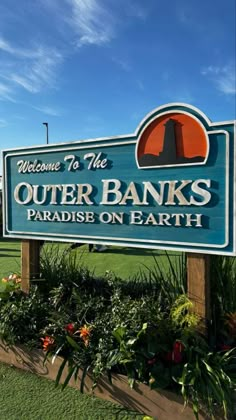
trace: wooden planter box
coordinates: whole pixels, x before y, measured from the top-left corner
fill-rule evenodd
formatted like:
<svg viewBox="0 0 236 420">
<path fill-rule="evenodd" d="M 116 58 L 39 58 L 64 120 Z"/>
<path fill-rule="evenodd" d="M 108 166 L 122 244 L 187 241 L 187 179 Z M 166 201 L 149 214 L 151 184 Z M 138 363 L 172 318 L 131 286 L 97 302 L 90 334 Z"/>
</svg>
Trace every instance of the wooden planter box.
<svg viewBox="0 0 236 420">
<path fill-rule="evenodd" d="M 84 388 L 84 392 L 121 405 L 128 408 L 132 409 L 161 420 L 195 420 L 192 409 L 188 406 L 184 408 L 183 403 L 183 399 L 179 396 L 169 391 L 163 390 L 159 392 L 152 390 L 147 386 L 141 383 L 135 385 L 135 389 L 131 389 L 128 384 L 127 379 L 124 375 L 113 375 L 112 386 L 105 376 L 100 379 L 97 387 L 92 392 L 92 381 L 91 376 L 87 375 Z M 57 358 L 54 364 L 49 363 L 43 364 L 44 354 L 41 350 L 30 350 L 26 347 L 22 345 L 16 346 L 7 346 L 0 341 L 0 361 L 31 372 L 51 380 L 55 380 L 60 365 L 63 359 Z M 79 389 L 81 374 L 76 382 L 71 378 L 69 385 Z M 207 415 L 201 414 L 199 420 L 207 419 Z M 62 378 L 62 382 L 65 380 L 66 372 L 63 372 Z"/>
</svg>

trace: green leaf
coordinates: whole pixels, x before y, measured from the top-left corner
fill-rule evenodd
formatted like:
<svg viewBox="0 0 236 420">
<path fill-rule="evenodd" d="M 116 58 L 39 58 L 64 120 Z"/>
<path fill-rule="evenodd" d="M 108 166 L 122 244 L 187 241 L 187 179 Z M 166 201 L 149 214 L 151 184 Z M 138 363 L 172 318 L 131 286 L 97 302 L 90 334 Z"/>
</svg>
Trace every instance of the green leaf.
<svg viewBox="0 0 236 420">
<path fill-rule="evenodd" d="M 123 359 L 121 358 L 119 362 L 123 364 L 127 364 L 132 362 L 133 361 L 131 357 L 130 359 L 125 358 Z"/>
<path fill-rule="evenodd" d="M 213 394 L 216 401 L 218 401 L 218 403 L 221 403 L 224 398 L 224 394 L 223 390 L 221 386 L 217 386 L 214 381 L 209 378 L 208 379 L 208 386 L 211 390 L 212 394 Z"/>
<path fill-rule="evenodd" d="M 128 382 L 131 389 L 133 389 L 135 381 L 135 379 L 133 378 L 128 378 Z"/>
<path fill-rule="evenodd" d="M 56 359 L 56 358 L 64 346 L 64 343 L 60 346 L 59 347 L 55 353 L 52 358 L 52 362 L 50 363 L 54 364 L 54 363 Z"/>
<path fill-rule="evenodd" d="M 68 336 L 66 336 L 66 338 L 69 344 L 76 350 L 80 351 L 81 349 L 79 345 L 77 343 L 72 337 Z"/>
<path fill-rule="evenodd" d="M 152 389 L 157 388 L 163 388 L 161 389 L 168 387 L 171 381 L 171 377 L 169 368 L 165 368 L 161 363 L 154 365 L 152 369 L 151 368 L 151 373 L 155 380 L 151 386 Z"/>
<path fill-rule="evenodd" d="M 214 371 L 209 364 L 207 364 L 205 360 L 202 360 L 202 362 L 206 367 L 206 368 L 208 371 L 209 372 L 212 374 L 216 373 Z"/>
<path fill-rule="evenodd" d="M 199 414 L 198 416 L 199 410 L 199 405 L 197 401 L 194 401 L 192 404 L 194 414 L 196 418 L 196 420 L 200 419 L 199 418 Z"/>
<path fill-rule="evenodd" d="M 127 330 L 123 327 L 120 326 L 118 327 L 114 330 L 113 331 L 112 333 L 113 335 L 120 344 L 122 340 L 126 331 Z"/>
<path fill-rule="evenodd" d="M 61 377 L 61 376 L 67 362 L 67 359 L 64 359 L 58 371 L 55 383 L 56 383 L 56 385 L 57 387 L 60 381 Z"/>
<path fill-rule="evenodd" d="M 75 371 L 74 374 L 74 378 L 76 382 L 78 378 L 79 369 L 80 371 L 80 366 L 77 366 Z"/>
<path fill-rule="evenodd" d="M 138 333 L 137 336 L 138 338 L 144 331 L 145 333 L 148 327 L 148 323 L 143 323 L 142 328 Z"/>
<path fill-rule="evenodd" d="M 111 371 L 107 369 L 108 370 L 106 370 L 109 383 L 112 385 L 112 376 Z"/>
<path fill-rule="evenodd" d="M 83 370 L 81 381 L 80 390 L 81 393 L 83 393 L 84 388 L 84 384 L 87 373 L 90 367 L 91 366 L 86 366 Z"/>
<path fill-rule="evenodd" d="M 77 368 L 77 366 L 74 366 L 70 368 L 67 376 L 64 383 L 63 384 L 62 389 L 63 391 L 68 384 L 72 376 L 76 370 Z"/>
<path fill-rule="evenodd" d="M 138 339 L 136 338 L 131 338 L 133 339 L 130 339 L 127 341 L 127 345 L 131 346 L 136 343 Z"/>
<path fill-rule="evenodd" d="M 116 350 L 115 349 L 114 353 L 112 352 L 109 354 L 107 362 L 107 366 L 110 370 L 110 368 L 118 363 L 119 363 L 119 362 L 121 358 L 121 354 Z"/>
<path fill-rule="evenodd" d="M 144 416 L 142 420 L 154 420 L 154 418 L 149 416 Z"/>
</svg>

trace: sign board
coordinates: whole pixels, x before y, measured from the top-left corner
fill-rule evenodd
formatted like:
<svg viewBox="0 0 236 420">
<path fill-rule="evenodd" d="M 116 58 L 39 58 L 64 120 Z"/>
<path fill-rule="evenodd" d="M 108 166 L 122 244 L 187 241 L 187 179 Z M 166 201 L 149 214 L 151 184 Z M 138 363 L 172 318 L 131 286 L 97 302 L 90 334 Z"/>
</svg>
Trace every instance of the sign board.
<svg viewBox="0 0 236 420">
<path fill-rule="evenodd" d="M 134 134 L 18 149 L 3 150 L 4 186 L 4 237 L 104 244 L 146 248 L 233 255 L 236 255 L 235 234 L 235 126 L 234 121 L 213 123 L 199 110 L 189 105 L 176 103 L 160 106 L 145 117 Z"/>
</svg>

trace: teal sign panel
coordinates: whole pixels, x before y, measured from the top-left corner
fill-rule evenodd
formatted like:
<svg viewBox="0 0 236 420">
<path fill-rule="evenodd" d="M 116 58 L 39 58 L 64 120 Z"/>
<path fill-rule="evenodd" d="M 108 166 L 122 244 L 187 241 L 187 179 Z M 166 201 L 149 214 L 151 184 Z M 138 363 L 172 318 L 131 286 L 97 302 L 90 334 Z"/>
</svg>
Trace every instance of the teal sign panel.
<svg viewBox="0 0 236 420">
<path fill-rule="evenodd" d="M 38 239 L 67 242 L 90 243 L 157 249 L 179 250 L 191 252 L 236 255 L 235 233 L 235 125 L 234 121 L 213 123 L 199 110 L 192 106 L 180 103 L 174 103 L 159 107 L 145 117 L 134 134 L 122 136 L 102 138 L 3 151 L 4 203 L 4 237 Z"/>
</svg>

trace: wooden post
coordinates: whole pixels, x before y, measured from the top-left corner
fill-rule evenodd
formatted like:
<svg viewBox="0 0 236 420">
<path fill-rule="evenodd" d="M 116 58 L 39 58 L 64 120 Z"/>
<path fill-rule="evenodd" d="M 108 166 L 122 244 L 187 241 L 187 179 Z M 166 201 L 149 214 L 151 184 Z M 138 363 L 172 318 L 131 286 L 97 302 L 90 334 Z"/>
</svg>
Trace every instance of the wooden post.
<svg viewBox="0 0 236 420">
<path fill-rule="evenodd" d="M 193 303 L 194 307 L 193 311 L 201 317 L 201 324 L 200 329 L 206 336 L 208 331 L 208 326 L 211 321 L 211 315 L 210 292 L 210 256 L 203 254 L 187 253 L 187 269 L 188 295 L 190 299 Z"/>
<path fill-rule="evenodd" d="M 30 279 L 35 277 L 39 277 L 40 271 L 40 241 L 36 240 L 22 240 L 21 259 L 21 279 L 22 277 L 21 287 L 24 292 L 28 294 L 30 287 Z"/>
</svg>

